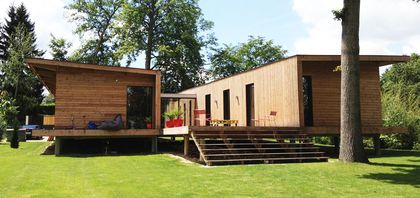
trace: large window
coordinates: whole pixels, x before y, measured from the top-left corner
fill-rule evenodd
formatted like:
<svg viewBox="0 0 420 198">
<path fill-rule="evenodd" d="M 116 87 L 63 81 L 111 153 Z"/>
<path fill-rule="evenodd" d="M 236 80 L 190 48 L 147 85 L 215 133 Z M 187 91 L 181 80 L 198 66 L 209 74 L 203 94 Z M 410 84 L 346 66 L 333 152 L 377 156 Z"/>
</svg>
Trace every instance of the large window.
<svg viewBox="0 0 420 198">
<path fill-rule="evenodd" d="M 153 87 L 128 87 L 127 90 L 127 128 L 134 129 L 143 129 L 147 128 L 147 122 L 151 122 L 152 118 L 153 98 Z"/>
</svg>

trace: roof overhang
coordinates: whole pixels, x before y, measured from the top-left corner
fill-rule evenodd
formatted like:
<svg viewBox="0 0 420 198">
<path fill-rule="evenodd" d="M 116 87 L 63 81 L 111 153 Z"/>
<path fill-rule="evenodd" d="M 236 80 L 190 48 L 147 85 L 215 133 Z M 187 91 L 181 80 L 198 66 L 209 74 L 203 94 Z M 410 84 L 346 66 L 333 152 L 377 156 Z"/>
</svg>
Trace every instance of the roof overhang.
<svg viewBox="0 0 420 198">
<path fill-rule="evenodd" d="M 359 58 L 360 62 L 376 62 L 379 66 L 383 66 L 392 64 L 405 62 L 409 61 L 410 57 L 409 56 L 401 55 L 360 55 Z M 341 60 L 341 55 L 296 55 L 296 56 L 300 61 L 305 62 L 340 62 Z"/>
<path fill-rule="evenodd" d="M 51 94 L 55 95 L 56 83 L 56 74 L 59 68 L 70 68 L 84 70 L 82 69 L 116 72 L 131 73 L 135 74 L 150 75 L 157 75 L 161 72 L 157 70 L 150 70 L 137 68 L 133 68 L 114 66 L 110 66 L 91 64 L 71 62 L 36 58 L 29 58 L 25 60 L 29 67 L 40 80 L 48 90 Z"/>
</svg>

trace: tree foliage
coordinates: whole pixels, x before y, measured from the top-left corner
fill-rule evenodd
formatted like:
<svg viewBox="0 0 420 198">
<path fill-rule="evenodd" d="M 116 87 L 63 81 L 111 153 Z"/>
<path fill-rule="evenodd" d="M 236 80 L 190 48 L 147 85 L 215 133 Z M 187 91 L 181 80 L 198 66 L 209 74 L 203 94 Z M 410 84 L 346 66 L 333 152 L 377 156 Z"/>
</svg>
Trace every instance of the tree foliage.
<svg viewBox="0 0 420 198">
<path fill-rule="evenodd" d="M 1 93 L 0 91 L 0 142 L 2 138 L 2 136 L 8 127 L 8 126 L 12 126 L 15 128 L 14 126 L 18 125 L 16 117 L 18 113 L 17 106 L 15 106 L 15 100 L 11 97 L 10 97 L 6 91 L 2 91 Z M 12 135 L 11 147 L 14 148 L 18 148 L 19 144 L 17 137 L 17 130 L 14 130 L 13 134 Z"/>
<path fill-rule="evenodd" d="M 23 4 L 17 7 L 11 5 L 8 12 L 8 19 L 6 19 L 6 23 L 1 28 L 1 42 L 0 47 L 1 61 L 2 63 L 0 67 L 0 89 L 7 91 L 9 95 L 15 99 L 15 103 L 19 108 L 18 120 L 23 120 L 25 115 L 36 115 L 37 109 L 43 98 L 42 94 L 43 90 L 43 87 L 40 81 L 36 78 L 25 64 L 24 59 L 26 57 L 40 57 L 44 52 L 36 48 L 36 38 L 34 30 L 34 23 L 30 21 L 29 16 Z"/>
<path fill-rule="evenodd" d="M 51 34 L 51 39 L 49 45 L 50 51 L 51 49 L 51 54 L 54 60 L 59 60 L 63 61 L 68 59 L 69 57 L 68 58 L 69 48 L 73 45 L 69 42 L 68 42 L 63 38 L 57 38 L 52 35 Z"/>
<path fill-rule="evenodd" d="M 167 13 L 163 19 L 163 24 L 165 33 L 158 47 L 155 68 L 161 70 L 162 74 L 162 83 L 165 92 L 176 92 L 202 84 L 205 82 L 205 75 L 206 71 L 204 67 L 205 61 L 201 51 L 209 45 L 213 44 L 213 39 L 211 35 L 200 35 L 200 32 L 204 32 L 210 30 L 214 26 L 212 22 L 206 21 L 202 18 L 202 14 L 200 9 L 197 4 L 197 1 L 173 1 L 171 5 L 172 11 Z"/>
<path fill-rule="evenodd" d="M 29 35 L 31 40 L 31 49 L 32 47 L 31 54 L 33 56 L 38 56 L 36 57 L 43 56 L 44 52 L 36 48 L 36 37 L 34 29 L 35 25 L 29 18 L 29 14 L 23 4 L 21 4 L 17 7 L 13 5 L 9 7 L 8 14 L 8 18 L 5 19 L 5 25 L 1 26 L 0 33 L 0 61 L 6 61 L 9 55 L 8 50 L 10 45 L 11 35 L 15 32 L 18 25 L 22 25 L 25 28 Z"/>
<path fill-rule="evenodd" d="M 116 35 L 117 36 L 116 30 L 118 25 L 117 17 L 123 5 L 124 0 L 73 0 L 66 8 L 71 11 L 70 20 L 77 23 L 78 27 L 75 31 L 82 39 L 82 45 L 73 55 L 71 59 L 75 61 L 98 64 L 109 65 L 118 65 L 122 57 L 115 53 L 119 45 Z"/>
<path fill-rule="evenodd" d="M 0 67 L 1 72 L 4 73 L 3 80 L 5 87 L 10 88 L 14 88 L 14 90 L 9 90 L 7 96 L 2 98 L 6 101 L 11 101 L 8 103 L 4 103 L 5 110 L 7 124 L 13 128 L 13 131 L 11 143 L 11 148 L 18 148 L 19 145 L 17 135 L 19 123 L 19 119 L 18 115 L 21 111 L 25 113 L 37 107 L 40 103 L 39 98 L 33 97 L 28 97 L 25 93 L 31 91 L 38 81 L 33 75 L 25 63 L 25 58 L 31 55 L 33 50 L 32 46 L 33 42 L 29 33 L 23 24 L 19 24 L 16 28 L 14 33 L 10 37 L 9 47 L 7 51 L 8 55 L 7 59 Z"/>
<path fill-rule="evenodd" d="M 198 6 L 197 0 L 133 0 L 128 2 L 124 8 L 122 16 L 123 25 L 121 29 L 122 45 L 120 53 L 128 54 L 129 63 L 137 58 L 139 54 L 145 53 L 145 69 L 160 69 L 162 72 L 162 83 L 164 91 L 169 92 L 176 92 L 203 83 L 204 63 L 204 58 L 200 52 L 207 46 L 214 42 L 213 36 L 204 33 L 212 28 L 212 23 L 203 19 L 201 10 Z"/>
<path fill-rule="evenodd" d="M 410 149 L 414 148 L 420 150 L 420 56 L 417 54 L 413 54 L 409 62 L 397 64 L 388 69 L 381 77 L 382 105 L 383 117 L 385 126 L 393 127 L 407 127 L 409 131 L 409 134 L 404 134 L 384 136 L 382 138 L 385 142 L 386 146 L 393 148 L 399 148 Z"/>
<path fill-rule="evenodd" d="M 225 45 L 220 48 L 214 49 L 214 53 L 210 56 L 211 64 L 211 74 L 213 78 L 217 79 L 226 77 L 244 71 L 261 66 L 261 65 L 276 61 L 283 59 L 287 51 L 283 49 L 280 45 L 275 45 L 272 40 L 266 40 L 262 37 L 254 37 L 250 36 L 247 42 L 234 46 L 229 45 Z"/>
</svg>

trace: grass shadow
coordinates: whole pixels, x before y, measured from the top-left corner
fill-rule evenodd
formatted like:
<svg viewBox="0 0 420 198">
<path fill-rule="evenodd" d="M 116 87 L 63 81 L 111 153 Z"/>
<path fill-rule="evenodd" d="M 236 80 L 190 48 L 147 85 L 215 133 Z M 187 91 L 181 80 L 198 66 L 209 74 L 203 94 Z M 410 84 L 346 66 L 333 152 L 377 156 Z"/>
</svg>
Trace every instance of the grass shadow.
<svg viewBox="0 0 420 198">
<path fill-rule="evenodd" d="M 417 188 L 420 188 L 420 165 L 407 164 L 403 164 L 381 163 L 370 163 L 371 165 L 378 166 L 393 167 L 393 170 L 397 172 L 395 173 L 372 173 L 360 176 L 361 178 L 378 180 L 381 181 L 393 184 L 409 185 L 413 186 Z"/>
<path fill-rule="evenodd" d="M 368 156 L 368 158 L 373 158 L 392 157 L 410 157 L 408 156 L 416 157 L 420 157 L 420 151 L 400 150 L 383 149 L 382 148 L 381 153 L 378 157 L 375 153 L 374 149 L 366 148 L 365 147 L 365 151 Z M 325 152 L 328 157 L 333 158 L 338 158 L 339 153 L 340 152 L 333 147 L 335 146 L 327 145 L 323 145 L 317 144 L 316 146 L 320 148 L 320 151 Z M 416 161 L 420 163 L 420 160 Z"/>
</svg>

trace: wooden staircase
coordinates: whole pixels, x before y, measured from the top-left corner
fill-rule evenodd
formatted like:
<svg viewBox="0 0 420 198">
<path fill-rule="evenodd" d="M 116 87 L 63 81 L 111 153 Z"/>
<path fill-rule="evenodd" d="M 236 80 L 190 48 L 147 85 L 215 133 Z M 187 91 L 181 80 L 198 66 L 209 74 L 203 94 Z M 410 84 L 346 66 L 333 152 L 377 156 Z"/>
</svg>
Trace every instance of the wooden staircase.
<svg viewBox="0 0 420 198">
<path fill-rule="evenodd" d="M 276 163 L 290 163 L 313 162 L 327 162 L 329 157 L 325 157 L 323 152 L 320 152 L 318 147 L 316 147 L 310 142 L 310 138 L 306 135 L 294 130 L 284 131 L 263 131 L 213 131 L 209 132 L 203 131 L 192 131 L 191 136 L 199 151 L 200 155 L 200 159 L 204 161 L 208 166 L 215 165 L 245 164 Z"/>
</svg>

